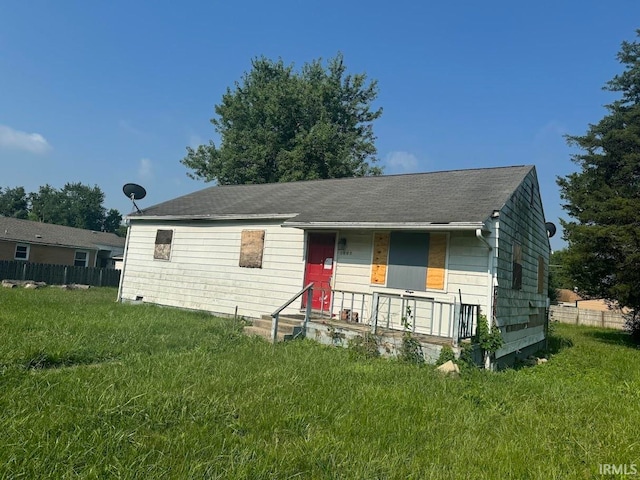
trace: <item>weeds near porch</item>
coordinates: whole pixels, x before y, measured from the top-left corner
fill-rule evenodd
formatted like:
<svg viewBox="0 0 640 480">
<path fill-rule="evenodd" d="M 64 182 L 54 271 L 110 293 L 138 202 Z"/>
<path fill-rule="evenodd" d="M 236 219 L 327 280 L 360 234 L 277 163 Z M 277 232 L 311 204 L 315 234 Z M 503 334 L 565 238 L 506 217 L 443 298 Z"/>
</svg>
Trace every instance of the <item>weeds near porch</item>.
<svg viewBox="0 0 640 480">
<path fill-rule="evenodd" d="M 349 340 L 348 345 L 350 359 L 370 359 L 379 357 L 380 355 L 379 347 L 380 341 L 379 337 L 371 333 L 366 333 L 362 336 L 359 335 Z"/>
<path fill-rule="evenodd" d="M 457 363 L 454 352 L 451 346 L 447 345 L 443 345 L 441 349 L 440 354 L 436 363 L 436 367 L 450 361 Z"/>
<path fill-rule="evenodd" d="M 402 318 L 402 324 L 404 328 L 404 334 L 403 332 L 402 342 L 399 354 L 399 359 L 403 362 L 412 364 L 421 365 L 425 363 L 425 360 L 420 342 L 413 336 L 410 330 L 412 315 L 411 307 L 407 305 L 405 314 Z"/>
<path fill-rule="evenodd" d="M 480 313 L 477 328 L 477 343 L 483 352 L 485 368 L 490 368 L 492 360 L 496 351 L 502 347 L 504 343 L 499 327 L 496 324 L 490 325 L 486 315 Z"/>
</svg>

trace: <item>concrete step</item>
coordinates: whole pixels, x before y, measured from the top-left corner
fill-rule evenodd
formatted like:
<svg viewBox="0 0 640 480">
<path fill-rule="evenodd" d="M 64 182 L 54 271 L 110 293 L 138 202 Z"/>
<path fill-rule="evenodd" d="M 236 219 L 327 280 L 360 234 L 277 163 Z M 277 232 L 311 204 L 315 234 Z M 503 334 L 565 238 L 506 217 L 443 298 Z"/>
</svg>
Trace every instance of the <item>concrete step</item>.
<svg viewBox="0 0 640 480">
<path fill-rule="evenodd" d="M 248 326 L 245 326 L 243 330 L 246 335 L 253 336 L 258 336 L 262 337 L 270 342 L 272 340 L 271 335 L 271 331 L 270 327 L 268 329 L 252 325 Z M 277 337 L 277 341 L 283 341 L 285 334 L 282 332 L 278 332 Z"/>
<path fill-rule="evenodd" d="M 304 316 L 302 315 L 299 316 L 295 315 L 284 315 L 280 314 L 278 324 L 282 324 L 289 325 L 293 325 L 297 326 L 302 324 L 304 320 Z M 271 324 L 272 318 L 270 315 L 264 315 L 258 320 L 263 320 L 267 321 Z M 254 319 L 254 324 L 256 321 Z"/>
<path fill-rule="evenodd" d="M 264 315 L 259 319 L 252 320 L 252 325 L 244 327 L 245 334 L 252 335 L 257 335 L 271 341 L 272 316 Z M 296 332 L 296 327 L 299 327 L 302 323 L 300 319 L 283 316 L 278 319 L 278 327 L 277 340 L 280 341 L 290 339 Z"/>
</svg>

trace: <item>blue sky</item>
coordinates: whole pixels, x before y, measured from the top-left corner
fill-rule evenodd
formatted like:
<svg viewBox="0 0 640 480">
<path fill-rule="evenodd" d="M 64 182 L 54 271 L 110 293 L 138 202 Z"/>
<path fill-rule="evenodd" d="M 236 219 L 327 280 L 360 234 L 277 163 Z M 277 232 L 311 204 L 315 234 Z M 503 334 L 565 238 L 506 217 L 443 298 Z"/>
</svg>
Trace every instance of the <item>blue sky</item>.
<svg viewBox="0 0 640 480">
<path fill-rule="evenodd" d="M 224 91 L 250 69 L 251 58 L 262 55 L 299 66 L 318 57 L 329 58 L 341 50 L 350 73 L 365 73 L 380 84 L 377 104 L 385 111 L 374 124 L 379 158 L 387 173 L 397 173 L 525 164 L 536 165 L 547 219 L 556 223 L 563 214 L 555 177 L 575 171 L 563 134 L 584 134 L 589 124 L 598 122 L 606 112 L 603 106 L 616 98 L 601 87 L 622 69 L 615 57 L 623 40 L 633 40 L 640 25 L 640 3 L 636 0 L 584 1 L 539 0 L 534 2 L 460 0 L 448 2 L 388 1 L 351 2 L 330 0 L 322 2 L 122 1 L 97 2 L 77 1 L 4 0 L 0 5 L 0 187 L 24 186 L 30 192 L 47 183 L 60 189 L 67 181 L 99 186 L 106 194 L 105 206 L 128 214 L 132 207 L 120 190 L 125 182 L 144 184 L 149 194 L 139 205 L 147 206 L 209 186 L 203 182 L 189 179 L 180 161 L 187 147 L 218 139 L 209 120 Z M 553 249 L 563 246 L 559 233 L 552 241 Z"/>
</svg>

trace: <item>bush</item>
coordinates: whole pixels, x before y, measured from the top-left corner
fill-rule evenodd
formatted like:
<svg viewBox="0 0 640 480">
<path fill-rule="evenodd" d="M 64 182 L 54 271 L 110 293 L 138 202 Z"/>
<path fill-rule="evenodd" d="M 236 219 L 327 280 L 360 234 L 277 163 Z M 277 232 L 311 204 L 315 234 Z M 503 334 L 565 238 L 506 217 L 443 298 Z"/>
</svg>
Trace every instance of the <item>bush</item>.
<svg viewBox="0 0 640 480">
<path fill-rule="evenodd" d="M 436 363 L 436 367 L 450 361 L 456 362 L 455 354 L 454 353 L 452 347 L 448 345 L 444 345 L 441 349 L 439 357 Z"/>
<path fill-rule="evenodd" d="M 477 366 L 473 358 L 474 344 L 466 342 L 462 342 L 460 346 L 460 356 L 458 361 L 458 365 L 463 368 L 476 368 Z"/>
<path fill-rule="evenodd" d="M 640 313 L 635 310 L 626 315 L 625 324 L 625 329 L 629 332 L 634 343 L 640 344 Z"/>
<path fill-rule="evenodd" d="M 407 331 L 403 335 L 401 349 L 400 347 L 399 357 L 402 362 L 420 365 L 425 363 L 425 361 L 420 342 Z"/>
<path fill-rule="evenodd" d="M 351 358 L 358 359 L 372 359 L 380 356 L 379 347 L 379 338 L 375 335 L 371 333 L 365 333 L 363 337 L 359 335 L 348 341 L 349 354 Z"/>
</svg>

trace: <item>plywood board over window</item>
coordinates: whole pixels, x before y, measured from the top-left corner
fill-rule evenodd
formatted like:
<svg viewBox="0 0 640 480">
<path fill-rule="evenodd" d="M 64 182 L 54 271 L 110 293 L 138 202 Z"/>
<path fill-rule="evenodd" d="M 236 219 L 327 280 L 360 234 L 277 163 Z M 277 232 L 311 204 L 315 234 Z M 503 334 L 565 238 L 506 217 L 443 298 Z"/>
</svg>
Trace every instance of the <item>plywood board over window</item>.
<svg viewBox="0 0 640 480">
<path fill-rule="evenodd" d="M 154 253 L 154 259 L 169 260 L 170 258 L 173 230 L 166 230 L 158 229 L 156 235 Z"/>
<path fill-rule="evenodd" d="M 522 289 L 522 278 L 523 274 L 522 265 L 522 247 L 520 243 L 514 241 L 513 245 L 512 258 L 512 288 L 518 290 Z"/>
<path fill-rule="evenodd" d="M 373 256 L 371 274 L 371 284 L 384 285 L 386 281 L 387 265 L 390 238 L 389 233 L 375 233 L 374 235 Z"/>
<path fill-rule="evenodd" d="M 429 241 L 429 247 L 426 285 L 427 289 L 433 289 L 444 290 L 445 286 L 445 270 L 447 237 L 446 234 L 435 234 L 431 233 Z"/>
<path fill-rule="evenodd" d="M 439 233 L 395 231 L 388 233 L 376 233 L 374 236 L 373 253 L 371 269 L 371 284 L 378 285 L 385 285 L 391 288 L 406 289 L 418 291 L 424 291 L 429 289 L 444 290 L 446 274 L 447 234 Z"/>
<path fill-rule="evenodd" d="M 252 268 L 262 268 L 265 232 L 264 230 L 243 230 L 241 233 L 241 243 L 239 263 L 239 267 Z"/>
</svg>

